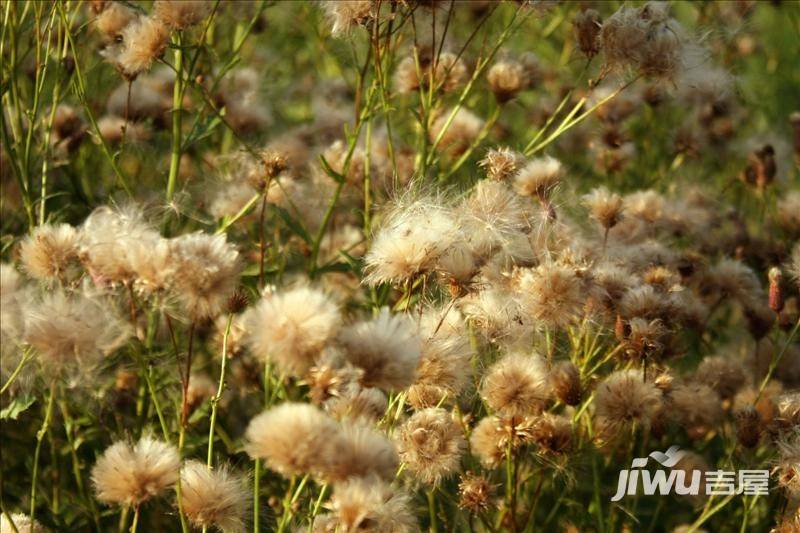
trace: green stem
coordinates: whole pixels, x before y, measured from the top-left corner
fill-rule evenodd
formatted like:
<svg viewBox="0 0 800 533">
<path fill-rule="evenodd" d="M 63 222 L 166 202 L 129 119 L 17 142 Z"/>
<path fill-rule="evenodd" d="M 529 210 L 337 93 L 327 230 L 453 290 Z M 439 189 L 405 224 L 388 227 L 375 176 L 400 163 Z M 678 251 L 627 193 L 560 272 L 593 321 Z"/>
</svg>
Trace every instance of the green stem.
<svg viewBox="0 0 800 533">
<path fill-rule="evenodd" d="M 427 492 L 428 509 L 429 513 L 430 525 L 430 529 L 429 529 L 431 533 L 437 533 L 438 531 L 436 512 L 435 497 L 435 486 L 430 488 Z"/>
<path fill-rule="evenodd" d="M 33 359 L 32 349 L 27 349 L 24 353 L 22 358 L 20 362 L 12 373 L 9 378 L 0 390 L 0 395 L 4 393 L 18 377 L 26 364 Z"/>
<path fill-rule="evenodd" d="M 175 80 L 173 88 L 172 129 L 172 139 L 170 165 L 168 179 L 166 194 L 166 198 L 167 204 L 171 202 L 173 198 L 177 179 L 180 167 L 182 142 L 181 135 L 182 122 L 183 70 L 183 60 L 182 37 L 179 31 L 175 37 L 175 49 L 174 56 Z"/>
<path fill-rule="evenodd" d="M 55 397 L 56 382 L 54 379 L 49 386 L 49 395 L 43 421 L 41 426 L 36 436 L 37 440 L 35 450 L 30 495 L 30 507 L 29 518 L 34 524 L 36 507 L 36 485 L 38 474 L 39 459 L 42 443 L 47 433 L 52 415 Z"/>
<path fill-rule="evenodd" d="M 219 382 L 216 395 L 211 400 L 212 409 L 211 410 L 207 457 L 207 465 L 209 469 L 212 467 L 213 459 L 213 452 L 214 436 L 218 410 L 218 405 L 224 388 L 226 367 L 228 338 L 230 333 L 233 318 L 233 314 L 229 314 L 223 336 L 223 347 L 221 359 Z"/>
<path fill-rule="evenodd" d="M 136 533 L 138 525 L 138 523 L 140 512 L 140 507 L 138 504 L 135 508 L 132 523 L 130 527 L 130 533 Z"/>
</svg>

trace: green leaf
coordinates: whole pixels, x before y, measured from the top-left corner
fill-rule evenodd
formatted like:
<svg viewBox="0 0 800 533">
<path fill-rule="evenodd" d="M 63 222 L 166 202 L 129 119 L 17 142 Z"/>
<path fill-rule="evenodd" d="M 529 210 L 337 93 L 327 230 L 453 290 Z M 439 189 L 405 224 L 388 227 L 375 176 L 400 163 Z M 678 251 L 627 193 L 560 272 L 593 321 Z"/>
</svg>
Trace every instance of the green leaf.
<svg viewBox="0 0 800 533">
<path fill-rule="evenodd" d="M 10 404 L 0 411 L 0 420 L 16 420 L 18 416 L 32 406 L 36 402 L 36 397 L 31 395 L 25 395 L 17 396 L 12 400 Z"/>
<path fill-rule="evenodd" d="M 303 226 L 291 216 L 289 212 L 282 208 L 270 203 L 269 207 L 281 218 L 291 231 L 303 239 L 306 243 L 310 244 L 313 242 L 312 239 Z"/>
<path fill-rule="evenodd" d="M 342 183 L 345 181 L 345 177 L 341 174 L 333 170 L 323 155 L 319 155 L 319 159 L 322 167 L 325 172 L 333 179 L 338 183 Z"/>
</svg>

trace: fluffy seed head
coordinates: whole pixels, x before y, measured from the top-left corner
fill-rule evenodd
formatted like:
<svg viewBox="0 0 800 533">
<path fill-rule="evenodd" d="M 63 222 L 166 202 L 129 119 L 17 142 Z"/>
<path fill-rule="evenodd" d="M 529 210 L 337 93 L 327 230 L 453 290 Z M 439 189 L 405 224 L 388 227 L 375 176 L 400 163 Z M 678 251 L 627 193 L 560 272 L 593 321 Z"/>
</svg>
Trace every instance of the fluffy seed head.
<svg viewBox="0 0 800 533">
<path fill-rule="evenodd" d="M 778 483 L 785 491 L 794 498 L 800 497 L 800 437 L 795 433 L 794 435 L 778 441 L 779 456 L 776 468 Z"/>
<path fill-rule="evenodd" d="M 569 449 L 572 439 L 572 423 L 568 417 L 561 415 L 556 415 L 549 413 L 543 413 L 537 416 L 530 432 L 530 440 L 537 445 L 542 452 L 554 454 L 563 453 Z"/>
<path fill-rule="evenodd" d="M 490 149 L 484 158 L 478 163 L 485 171 L 488 178 L 497 181 L 504 181 L 514 176 L 519 169 L 524 163 L 524 158 L 519 154 L 507 147 L 503 147 L 496 149 Z"/>
<path fill-rule="evenodd" d="M 138 16 L 136 12 L 120 2 L 113 2 L 104 9 L 97 17 L 94 21 L 95 27 L 102 38 L 106 43 L 110 43 L 121 40 L 123 31 L 130 24 L 137 20 Z"/>
<path fill-rule="evenodd" d="M 563 361 L 554 366 L 550 374 L 550 378 L 553 391 L 556 397 L 566 405 L 574 406 L 579 404 L 582 398 L 582 388 L 579 371 L 575 365 L 569 361 Z"/>
<path fill-rule="evenodd" d="M 340 36 L 349 32 L 353 27 L 364 25 L 368 21 L 375 16 L 375 5 L 373 0 L 325 0 L 322 5 L 331 24 L 331 33 L 335 36 Z"/>
<path fill-rule="evenodd" d="M 593 9 L 587 9 L 577 13 L 573 22 L 573 29 L 578 45 L 579 50 L 589 58 L 593 57 L 601 50 L 600 36 L 602 29 L 602 25 L 599 13 Z"/>
<path fill-rule="evenodd" d="M 192 319 L 212 318 L 224 310 L 229 299 L 237 287 L 242 266 L 238 252 L 233 244 L 227 242 L 225 235 L 210 235 L 200 232 L 179 236 L 172 242 L 177 266 L 176 270 L 175 289 L 185 309 Z"/>
<path fill-rule="evenodd" d="M 143 72 L 149 70 L 154 60 L 162 56 L 167 46 L 170 35 L 169 29 L 161 20 L 151 17 L 141 17 L 135 22 L 128 25 L 122 32 L 123 45 L 119 54 L 115 58 L 119 69 L 126 78 L 133 79 Z"/>
<path fill-rule="evenodd" d="M 563 178 L 564 174 L 564 170 L 561 162 L 556 159 L 549 156 L 530 160 L 527 165 L 520 169 L 515 178 L 514 186 L 519 195 L 526 196 L 535 196 L 541 201 L 545 201 L 549 199 L 553 191 Z"/>
<path fill-rule="evenodd" d="M 339 438 L 340 428 L 334 420 L 319 409 L 309 404 L 287 402 L 264 412 L 252 419 L 246 431 L 246 451 L 251 457 L 266 459 L 268 467 L 285 476 L 312 474 L 317 475 L 326 470 L 330 455 L 329 451 L 332 442 Z"/>
<path fill-rule="evenodd" d="M 499 103 L 504 103 L 514 98 L 518 92 L 525 89 L 530 83 L 528 77 L 528 73 L 522 64 L 513 60 L 501 60 L 492 65 L 487 74 L 487 79 L 490 89 L 494 94 Z"/>
<path fill-rule="evenodd" d="M 488 479 L 484 476 L 468 472 L 461 479 L 459 486 L 459 507 L 474 513 L 483 513 L 489 510 L 492 506 L 493 488 Z"/>
<path fill-rule="evenodd" d="M 400 429 L 398 440 L 398 450 L 401 459 L 416 478 L 427 484 L 436 484 L 444 477 L 456 472 L 460 466 L 460 457 L 466 444 L 459 426 L 448 411 L 440 408 L 429 408 L 416 412 Z"/>
<path fill-rule="evenodd" d="M 438 147 L 456 156 L 462 154 L 480 134 L 485 122 L 468 109 L 461 107 L 455 113 L 452 120 L 448 123 L 452 110 L 447 110 L 438 116 L 432 124 L 429 132 L 431 143 L 440 138 Z"/>
<path fill-rule="evenodd" d="M 622 424 L 633 421 L 641 423 L 646 423 L 650 421 L 662 404 L 662 392 L 651 383 L 643 381 L 641 372 L 633 370 L 620 370 L 609 375 L 597 388 L 594 401 L 597 415 L 613 424 Z"/>
<path fill-rule="evenodd" d="M 45 224 L 36 227 L 32 233 L 21 242 L 19 252 L 22 265 L 25 271 L 33 278 L 42 281 L 66 280 L 75 271 L 78 253 L 78 233 L 75 228 L 67 224 Z"/>
<path fill-rule="evenodd" d="M 365 372 L 362 380 L 363 386 L 380 388 L 388 391 L 394 391 L 402 389 L 412 384 L 414 380 L 421 353 L 421 342 L 415 327 L 405 315 L 392 315 L 387 308 L 383 308 L 378 316 L 374 320 L 361 322 L 348 326 L 340 333 L 339 340 L 348 361 Z"/>
<path fill-rule="evenodd" d="M 250 503 L 250 494 L 245 480 L 231 473 L 226 466 L 211 471 L 206 465 L 198 461 L 186 461 L 180 473 L 182 510 L 190 521 L 198 527 L 207 527 L 216 526 L 224 533 L 240 533 L 245 531 L 245 522 Z"/>
<path fill-rule="evenodd" d="M 333 338 L 340 324 L 341 319 L 336 305 L 319 289 L 306 286 L 302 286 L 291 290 L 269 292 L 265 294 L 257 305 L 245 314 L 245 326 L 248 332 L 248 342 L 253 352 L 257 357 L 274 362 L 287 374 L 299 377 L 305 375 L 329 340 Z"/>
<path fill-rule="evenodd" d="M 389 481 L 395 477 L 399 461 L 395 445 L 381 432 L 358 422 L 350 423 L 346 422 L 342 425 L 341 430 L 336 439 L 330 442 L 326 457 L 326 469 L 323 473 L 323 479 L 333 482 L 338 482 L 353 478 L 361 478 L 373 476 Z"/>
<path fill-rule="evenodd" d="M 585 300 L 582 282 L 573 269 L 556 263 L 541 264 L 534 269 L 526 269 L 521 271 L 518 281 L 520 305 L 535 320 L 551 328 L 565 327 L 574 322 L 581 314 Z"/>
<path fill-rule="evenodd" d="M 718 355 L 704 358 L 698 367 L 694 375 L 694 379 L 699 382 L 710 387 L 717 392 L 721 398 L 726 399 L 732 398 L 742 387 L 746 381 L 746 372 L 743 363 L 729 356 Z"/>
<path fill-rule="evenodd" d="M 181 463 L 177 449 L 170 445 L 145 435 L 133 446 L 126 442 L 117 442 L 105 451 L 92 470 L 92 479 L 98 499 L 106 503 L 128 506 L 136 506 L 174 485 L 178 479 Z"/>
<path fill-rule="evenodd" d="M 29 517 L 21 513 L 10 514 L 10 523 L 4 512 L 3 514 L 0 514 L 0 533 L 45 533 L 47 530 L 37 522 L 32 523 Z"/>
<path fill-rule="evenodd" d="M 376 478 L 356 478 L 336 486 L 331 501 L 328 505 L 332 512 L 332 520 L 319 530 L 329 533 L 336 531 L 376 533 L 380 532 L 395 533 L 411 533 L 419 529 L 412 511 L 410 498 L 387 483 Z"/>
<path fill-rule="evenodd" d="M 583 196 L 582 200 L 584 204 L 588 209 L 591 217 L 597 221 L 606 230 L 610 229 L 618 223 L 622 215 L 622 197 L 615 193 L 611 193 L 606 187 L 598 187 L 591 192 Z"/>
<path fill-rule="evenodd" d="M 51 372 L 58 373 L 68 369 L 88 370 L 96 366 L 103 357 L 120 347 L 131 335 L 131 330 L 112 306 L 100 298 L 79 293 L 68 295 L 61 291 L 55 291 L 44 295 L 40 301 L 31 304 L 26 317 L 24 341 L 35 348 L 45 369 Z"/>
<path fill-rule="evenodd" d="M 714 390 L 706 385 L 698 383 L 675 384 L 669 393 L 668 400 L 668 406 L 671 414 L 687 432 L 690 438 L 701 438 L 713 429 L 722 414 L 721 402 L 719 397 Z"/>
<path fill-rule="evenodd" d="M 212 6 L 212 2 L 205 0 L 156 0 L 153 7 L 155 17 L 167 26 L 173 29 L 179 30 L 184 29 L 199 23 L 207 16 L 210 11 Z"/>
<path fill-rule="evenodd" d="M 549 398 L 550 394 L 549 378 L 546 364 L 542 357 L 538 355 L 509 354 L 503 357 L 488 370 L 481 388 L 481 395 L 489 407 L 498 412 L 510 415 L 523 415 L 540 412 Z"/>
</svg>

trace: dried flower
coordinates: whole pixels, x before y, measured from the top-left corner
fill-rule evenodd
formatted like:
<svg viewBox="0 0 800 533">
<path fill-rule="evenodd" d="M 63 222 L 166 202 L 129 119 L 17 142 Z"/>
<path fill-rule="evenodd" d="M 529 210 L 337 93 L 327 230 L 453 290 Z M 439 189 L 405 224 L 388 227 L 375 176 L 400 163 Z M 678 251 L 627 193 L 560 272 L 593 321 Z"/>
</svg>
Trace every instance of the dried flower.
<svg viewBox="0 0 800 533">
<path fill-rule="evenodd" d="M 729 356 L 718 355 L 704 358 L 698 367 L 694 375 L 695 380 L 708 386 L 715 390 L 720 397 L 724 399 L 732 398 L 741 388 L 746 383 L 746 372 L 742 362 Z"/>
<path fill-rule="evenodd" d="M 493 488 L 488 479 L 481 475 L 469 472 L 462 476 L 459 486 L 459 507 L 474 513 L 485 513 L 492 507 Z"/>
<path fill-rule="evenodd" d="M 32 523 L 29 517 L 21 513 L 10 514 L 7 519 L 5 512 L 0 515 L 0 533 L 44 533 L 48 530 L 36 521 Z"/>
<path fill-rule="evenodd" d="M 572 439 L 572 424 L 569 418 L 562 415 L 555 415 L 551 413 L 543 413 L 537 416 L 530 433 L 530 438 L 532 442 L 539 446 L 540 450 L 544 452 L 556 454 L 563 453 L 569 449 Z"/>
<path fill-rule="evenodd" d="M 530 82 L 528 78 L 528 73 L 522 64 L 513 60 L 501 60 L 492 65 L 487 74 L 487 79 L 490 89 L 494 94 L 498 102 L 502 104 L 512 99 L 522 90 L 529 86 Z"/>
<path fill-rule="evenodd" d="M 362 382 L 364 386 L 380 388 L 389 391 L 401 390 L 413 383 L 417 366 L 421 355 L 421 341 L 415 329 L 405 315 L 392 315 L 387 308 L 383 308 L 375 320 L 359 322 L 345 328 L 338 337 L 344 351 L 344 355 L 350 363 L 364 371 Z"/>
<path fill-rule="evenodd" d="M 332 513 L 330 523 L 323 519 L 323 527 L 318 529 L 315 521 L 315 530 L 331 533 L 335 531 L 376 533 L 380 532 L 395 533 L 411 533 L 419 530 L 412 510 L 409 496 L 393 488 L 389 484 L 374 478 L 356 478 L 336 486 L 329 507 Z"/>
<path fill-rule="evenodd" d="M 571 361 L 562 361 L 553 367 L 550 373 L 551 386 L 556 397 L 566 405 L 575 406 L 581 402 L 582 396 L 582 388 L 580 374 L 576 366 Z"/>
<path fill-rule="evenodd" d="M 460 107 L 455 112 L 451 121 L 450 116 L 454 110 L 448 110 L 439 115 L 430 126 L 429 134 L 432 144 L 438 141 L 438 147 L 442 150 L 456 156 L 461 155 L 480 134 L 484 126 L 484 121 L 472 112 L 464 107 Z"/>
<path fill-rule="evenodd" d="M 497 181 L 505 181 L 513 177 L 524 163 L 524 157 L 507 147 L 503 147 L 496 149 L 490 149 L 478 165 L 485 169 L 486 174 L 489 179 Z"/>
<path fill-rule="evenodd" d="M 758 445 L 761 434 L 761 418 L 757 410 L 751 406 L 747 406 L 736 413 L 736 424 L 737 438 L 740 444 L 747 448 L 753 448 Z"/>
<path fill-rule="evenodd" d="M 662 394 L 653 384 L 642 380 L 641 372 L 633 370 L 622 370 L 614 372 L 601 382 L 596 391 L 594 401 L 597 415 L 613 424 L 622 424 L 634 421 L 640 423 L 648 423 L 662 404 Z"/>
<path fill-rule="evenodd" d="M 214 317 L 225 309 L 228 300 L 237 287 L 242 264 L 235 246 L 227 242 L 225 235 L 210 235 L 200 232 L 178 236 L 173 242 L 176 264 L 176 278 L 174 282 L 174 288 L 185 309 L 193 320 Z"/>
<path fill-rule="evenodd" d="M 341 430 L 336 439 L 331 441 L 325 455 L 326 467 L 323 473 L 323 479 L 333 482 L 338 482 L 353 478 L 378 477 L 387 481 L 394 479 L 399 463 L 397 452 L 394 443 L 379 431 L 357 422 L 352 423 L 343 423 Z"/>
<path fill-rule="evenodd" d="M 398 451 L 401 459 L 410 471 L 422 482 L 430 484 L 438 484 L 441 479 L 457 471 L 460 466 L 460 456 L 466 444 L 459 426 L 453 419 L 450 413 L 440 408 L 429 408 L 416 412 L 400 429 L 398 440 Z"/>
<path fill-rule="evenodd" d="M 588 58 L 594 57 L 601 49 L 600 35 L 602 30 L 602 25 L 599 13 L 593 9 L 586 9 L 577 13 L 573 22 L 573 29 L 578 45 L 579 50 Z"/>
<path fill-rule="evenodd" d="M 88 370 L 97 365 L 103 357 L 117 349 L 128 339 L 132 332 L 130 327 L 124 322 L 114 308 L 100 298 L 80 293 L 68 295 L 60 290 L 47 294 L 39 301 L 31 304 L 27 311 L 24 340 L 37 350 L 42 365 L 50 372 L 59 373 L 67 369 L 75 369 Z"/>
<path fill-rule="evenodd" d="M 330 21 L 332 26 L 331 31 L 332 35 L 339 36 L 348 33 L 352 27 L 366 25 L 367 22 L 376 16 L 376 4 L 371 0 L 326 0 L 322 4 Z"/>
<path fill-rule="evenodd" d="M 66 281 L 74 276 L 76 270 L 78 253 L 78 233 L 75 228 L 67 224 L 61 224 L 55 225 L 45 224 L 36 227 L 31 234 L 21 243 L 19 252 L 22 265 L 25 271 L 33 278 L 42 281 Z"/>
<path fill-rule="evenodd" d="M 200 461 L 187 461 L 182 468 L 180 476 L 182 510 L 190 521 L 198 527 L 216 526 L 224 533 L 239 533 L 245 531 L 245 520 L 250 504 L 250 492 L 244 479 L 231 473 L 226 465 L 213 471 Z"/>
<path fill-rule="evenodd" d="M 99 500 L 124 506 L 137 506 L 174 485 L 178 480 L 180 465 L 180 457 L 177 450 L 172 446 L 145 435 L 133 446 L 126 442 L 118 442 L 108 447 L 92 469 L 92 481 Z"/>
<path fill-rule="evenodd" d="M 548 201 L 553 191 L 560 182 L 564 175 L 564 170 L 562 164 L 557 159 L 547 156 L 531 160 L 516 174 L 514 185 L 517 193 L 523 196 L 534 196 L 543 202 Z"/>
<path fill-rule="evenodd" d="M 340 316 L 336 305 L 320 289 L 304 286 L 289 290 L 266 292 L 258 304 L 244 315 L 245 326 L 248 332 L 248 343 L 256 356 L 276 363 L 283 372 L 298 377 L 303 376 L 314 363 L 324 347 L 335 335 L 340 325 Z"/>
<path fill-rule="evenodd" d="M 606 187 L 598 187 L 588 194 L 583 196 L 583 203 L 588 209 L 591 217 L 597 221 L 607 231 L 617 225 L 621 218 L 623 201 L 621 196 L 615 193 L 610 193 Z"/>
<path fill-rule="evenodd" d="M 105 42 L 110 43 L 121 41 L 123 30 L 128 26 L 136 21 L 138 17 L 136 12 L 121 2 L 113 2 L 108 5 L 97 17 L 94 21 L 95 27 Z"/>
<path fill-rule="evenodd" d="M 549 378 L 546 364 L 542 357 L 538 355 L 509 354 L 503 357 L 488 370 L 481 387 L 481 396 L 492 409 L 504 414 L 515 415 L 524 415 L 540 412 L 549 398 L 550 392 Z"/>
<path fill-rule="evenodd" d="M 556 263 L 541 264 L 534 269 L 525 269 L 520 272 L 518 282 L 520 303 L 523 309 L 527 313 L 535 320 L 550 328 L 556 328 L 565 327 L 577 320 L 582 312 L 585 299 L 582 283 L 573 269 Z"/>
<path fill-rule="evenodd" d="M 697 383 L 675 384 L 668 395 L 668 407 L 671 414 L 687 432 L 691 438 L 701 438 L 713 429 L 722 414 L 720 398 L 713 389 L 705 385 Z"/>
<path fill-rule="evenodd" d="M 155 0 L 153 7 L 153 12 L 155 17 L 169 27 L 176 30 L 181 30 L 197 24 L 203 20 L 210 12 L 213 2 L 206 0 Z"/>
<path fill-rule="evenodd" d="M 307 404 L 286 402 L 263 412 L 251 420 L 246 431 L 247 453 L 252 457 L 265 459 L 269 468 L 287 477 L 294 475 L 317 474 L 327 470 L 330 457 L 331 443 L 340 437 L 340 429 L 337 422 L 317 408 Z"/>
<path fill-rule="evenodd" d="M 143 72 L 149 70 L 154 60 L 162 56 L 167 46 L 170 35 L 168 27 L 159 19 L 150 17 L 142 17 L 125 27 L 122 33 L 123 46 L 118 55 L 114 59 L 123 75 L 129 79 L 134 79 Z"/>
</svg>

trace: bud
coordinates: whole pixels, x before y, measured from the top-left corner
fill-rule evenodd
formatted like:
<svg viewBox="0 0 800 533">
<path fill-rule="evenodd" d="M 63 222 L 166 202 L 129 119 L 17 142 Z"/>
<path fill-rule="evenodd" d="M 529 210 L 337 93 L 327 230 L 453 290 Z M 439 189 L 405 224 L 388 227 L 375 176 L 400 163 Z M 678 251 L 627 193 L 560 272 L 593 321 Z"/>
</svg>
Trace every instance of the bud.
<svg viewBox="0 0 800 533">
<path fill-rule="evenodd" d="M 781 291 L 782 273 L 779 267 L 772 267 L 769 271 L 768 275 L 769 283 L 769 307 L 776 313 L 780 313 L 784 306 L 783 296 Z"/>
<path fill-rule="evenodd" d="M 551 373 L 552 384 L 556 397 L 566 405 L 574 406 L 579 404 L 582 398 L 582 389 L 579 370 L 571 361 L 564 361 L 557 364 L 553 369 Z"/>
<path fill-rule="evenodd" d="M 747 448 L 754 448 L 758 444 L 761 433 L 761 418 L 757 410 L 751 406 L 747 406 L 736 413 L 736 420 L 737 438 L 740 444 Z"/>
<path fill-rule="evenodd" d="M 616 339 L 622 343 L 626 338 L 626 325 L 621 315 L 617 314 L 614 330 Z"/>
<path fill-rule="evenodd" d="M 265 150 L 261 155 L 262 163 L 267 177 L 270 179 L 277 177 L 280 173 L 287 169 L 287 161 L 285 156 L 277 152 L 270 150 Z"/>
</svg>

